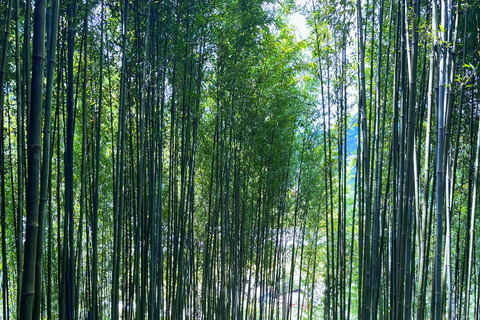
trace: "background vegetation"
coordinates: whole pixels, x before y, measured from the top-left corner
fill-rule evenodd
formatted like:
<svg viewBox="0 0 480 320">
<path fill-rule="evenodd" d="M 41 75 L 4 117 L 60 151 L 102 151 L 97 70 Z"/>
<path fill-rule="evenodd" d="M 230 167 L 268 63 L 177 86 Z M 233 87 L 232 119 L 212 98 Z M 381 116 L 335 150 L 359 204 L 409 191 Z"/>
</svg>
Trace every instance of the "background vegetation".
<svg viewBox="0 0 480 320">
<path fill-rule="evenodd" d="M 299 4 L 289 1 L 231 0 L 202 1 L 100 0 L 4 0 L 0 2 L 0 131 L 1 316 L 5 319 L 367 319 L 479 319 L 480 313 L 479 256 L 477 252 L 477 194 L 480 142 L 477 71 L 479 55 L 478 1 L 365 0 L 316 1 Z M 293 14 L 304 16 L 311 33 L 300 38 L 291 23 Z"/>
</svg>

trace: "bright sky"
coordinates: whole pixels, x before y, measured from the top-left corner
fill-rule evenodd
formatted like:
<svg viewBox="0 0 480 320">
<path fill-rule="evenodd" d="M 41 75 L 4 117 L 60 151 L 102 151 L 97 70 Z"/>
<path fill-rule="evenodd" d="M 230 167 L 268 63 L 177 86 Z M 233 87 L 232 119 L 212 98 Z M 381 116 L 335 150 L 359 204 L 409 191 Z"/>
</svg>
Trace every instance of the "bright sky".
<svg viewBox="0 0 480 320">
<path fill-rule="evenodd" d="M 302 40 L 306 39 L 309 35 L 310 30 L 309 29 L 305 16 L 300 13 L 301 12 L 296 12 L 290 15 L 290 23 L 295 27 L 296 31 L 296 35 Z M 309 3 L 309 0 L 296 0 L 296 2 L 297 6 L 302 7 L 303 7 Z"/>
<path fill-rule="evenodd" d="M 307 26 L 307 22 L 305 18 L 301 13 L 297 12 L 290 15 L 290 22 L 296 29 L 296 34 L 299 38 L 299 39 L 303 40 L 307 38 L 309 34 L 309 29 Z"/>
</svg>

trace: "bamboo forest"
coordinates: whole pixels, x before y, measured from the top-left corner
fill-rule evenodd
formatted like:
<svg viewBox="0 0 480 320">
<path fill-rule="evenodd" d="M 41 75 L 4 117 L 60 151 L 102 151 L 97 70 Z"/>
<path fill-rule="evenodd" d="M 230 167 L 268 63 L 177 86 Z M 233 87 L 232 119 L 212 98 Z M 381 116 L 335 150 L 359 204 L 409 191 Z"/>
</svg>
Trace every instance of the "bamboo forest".
<svg viewBox="0 0 480 320">
<path fill-rule="evenodd" d="M 0 319 L 40 320 L 243 319 L 328 320 L 383 319 L 480 319 L 480 177 L 480 9 L 480 0 L 0 0 Z"/>
</svg>

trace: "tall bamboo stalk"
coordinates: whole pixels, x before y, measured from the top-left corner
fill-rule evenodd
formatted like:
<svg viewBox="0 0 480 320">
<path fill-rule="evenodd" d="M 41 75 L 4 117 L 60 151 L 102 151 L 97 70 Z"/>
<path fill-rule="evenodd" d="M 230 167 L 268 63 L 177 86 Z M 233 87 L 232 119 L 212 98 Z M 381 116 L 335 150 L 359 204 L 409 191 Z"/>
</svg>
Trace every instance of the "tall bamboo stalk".
<svg viewBox="0 0 480 320">
<path fill-rule="evenodd" d="M 34 23 L 35 31 L 33 39 L 33 52 L 32 93 L 30 110 L 29 115 L 30 120 L 27 132 L 28 159 L 27 188 L 27 193 L 29 196 L 26 203 L 26 216 L 27 214 L 25 249 L 24 270 L 22 284 L 22 295 L 20 313 L 20 319 L 32 319 L 35 291 L 35 271 L 36 253 L 38 241 L 39 185 L 41 138 L 41 134 L 43 99 L 44 63 L 44 45 L 46 14 L 45 10 L 46 4 L 44 0 L 35 0 Z"/>
</svg>

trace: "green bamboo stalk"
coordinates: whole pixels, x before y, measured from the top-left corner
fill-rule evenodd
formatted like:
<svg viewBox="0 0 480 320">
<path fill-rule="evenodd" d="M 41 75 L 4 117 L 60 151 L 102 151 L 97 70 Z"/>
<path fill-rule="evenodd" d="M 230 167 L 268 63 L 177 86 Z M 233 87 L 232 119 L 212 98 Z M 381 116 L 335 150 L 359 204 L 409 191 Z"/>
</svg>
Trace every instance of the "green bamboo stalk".
<svg viewBox="0 0 480 320">
<path fill-rule="evenodd" d="M 47 195 L 48 189 L 51 184 L 51 171 L 52 153 L 51 124 L 53 84 L 55 67 L 55 60 L 57 44 L 58 25 L 59 15 L 59 7 L 58 0 L 52 3 L 52 15 L 50 16 L 51 22 L 49 23 L 50 27 L 47 31 L 47 75 L 45 109 L 43 150 L 43 156 L 41 172 L 40 191 L 39 224 L 38 242 L 36 255 L 35 296 L 34 310 L 33 313 L 35 319 L 40 319 L 41 315 L 40 304 L 43 294 L 42 282 L 43 280 L 43 252 L 45 218 L 47 203 Z"/>
<path fill-rule="evenodd" d="M 114 238 L 113 257 L 112 288 L 112 308 L 111 319 L 115 320 L 119 318 L 118 304 L 119 302 L 119 288 L 120 266 L 120 252 L 122 245 L 123 208 L 124 182 L 124 160 L 125 138 L 125 111 L 126 105 L 125 101 L 127 60 L 126 51 L 128 13 L 129 1 L 125 0 L 122 24 L 122 63 L 121 72 L 119 116 L 120 120 L 117 136 L 117 146 L 118 150 L 117 155 L 116 176 L 114 203 Z"/>
<path fill-rule="evenodd" d="M 23 89 L 24 85 L 22 79 L 20 53 L 20 17 L 19 13 L 20 9 L 20 5 L 19 0 L 15 0 L 15 76 L 16 84 L 17 106 L 17 111 L 16 115 L 17 121 L 17 144 L 17 192 L 18 196 L 17 203 L 18 205 L 17 209 L 16 232 L 16 250 L 17 274 L 16 279 L 17 283 L 16 306 L 16 311 L 17 319 L 19 318 L 21 301 L 21 293 L 23 273 L 22 261 L 23 243 L 23 227 L 24 205 L 24 165 L 23 167 L 24 159 L 24 118 L 23 109 L 25 111 Z"/>
<path fill-rule="evenodd" d="M 477 139 L 476 154 L 474 168 L 474 173 L 472 195 L 472 203 L 470 217 L 470 230 L 468 250 L 468 262 L 467 273 L 466 292 L 465 315 L 465 319 L 470 318 L 470 297 L 471 293 L 472 271 L 473 258 L 474 240 L 475 223 L 477 198 L 477 191 L 479 172 L 480 145 L 480 120 L 479 123 L 479 128 L 477 134 Z"/>
<path fill-rule="evenodd" d="M 20 319 L 25 320 L 32 319 L 34 302 L 35 286 L 35 266 L 38 237 L 39 191 L 39 184 L 41 140 L 41 134 L 43 99 L 44 63 L 44 44 L 46 15 L 45 10 L 46 4 L 44 0 L 36 0 L 34 20 L 35 31 L 33 40 L 33 62 L 32 85 L 32 93 L 30 111 L 29 115 L 30 119 L 27 131 L 28 159 L 28 170 L 27 193 L 29 196 L 26 203 L 26 212 L 27 216 L 25 248 L 24 269 L 22 284 L 22 295 L 20 313 Z"/>
<path fill-rule="evenodd" d="M 95 168 L 93 205 L 92 220 L 92 301 L 92 305 L 91 309 L 92 315 L 92 320 L 101 319 L 102 317 L 98 303 L 98 223 L 99 189 L 100 163 L 100 154 L 101 150 L 100 146 L 101 132 L 101 122 L 103 102 L 103 86 L 104 38 L 104 4 L 102 0 L 101 7 L 101 23 L 100 52 L 99 56 L 100 61 L 99 84 L 99 92 L 96 121 L 95 154 Z M 86 59 L 87 55 L 86 44 L 85 42 L 85 56 L 84 77 L 86 77 L 87 67 Z M 85 29 L 87 28 L 87 13 L 85 13 Z M 87 36 L 87 31 L 85 30 L 85 40 Z"/>
<path fill-rule="evenodd" d="M 0 209 L 0 213 L 2 236 L 2 276 L 3 284 L 2 289 L 3 311 L 3 316 L 9 319 L 8 300 L 8 282 L 6 254 L 6 195 L 5 188 L 7 184 L 5 174 L 5 163 L 6 159 L 4 139 L 5 135 L 4 120 L 4 111 L 5 93 L 4 89 L 7 60 L 7 51 L 13 5 L 13 1 L 10 0 L 7 9 L 6 7 L 7 14 L 4 34 L 2 46 L 2 52 L 0 70 L 0 132 L 2 136 L 0 139 L 0 182 L 1 189 L 0 194 L 1 200 Z"/>
</svg>

